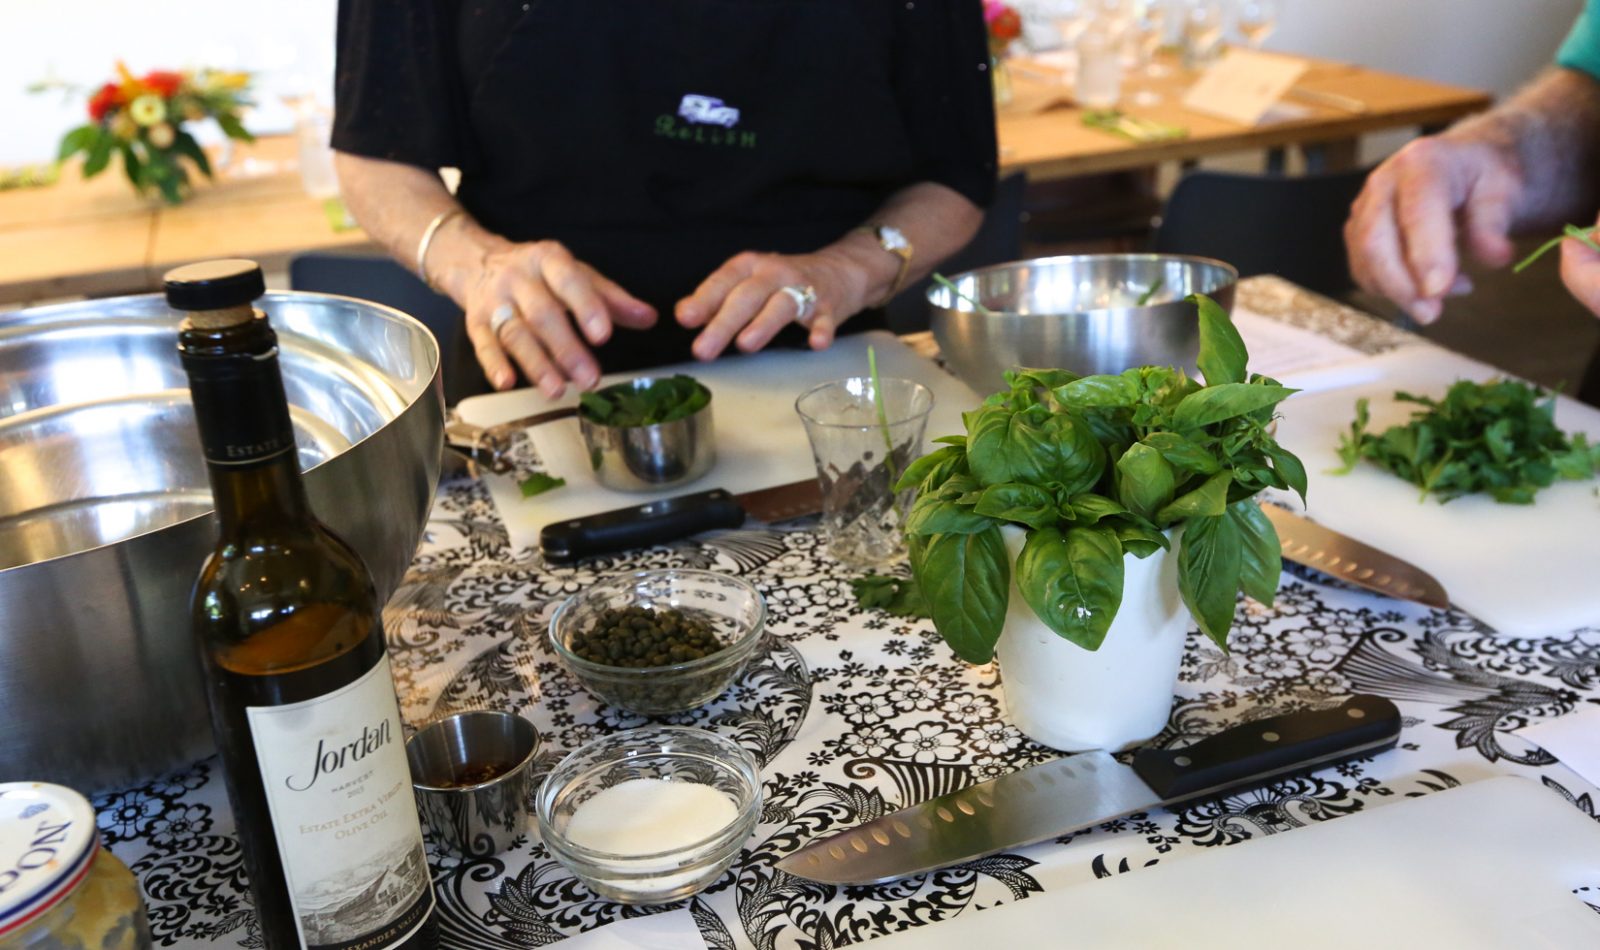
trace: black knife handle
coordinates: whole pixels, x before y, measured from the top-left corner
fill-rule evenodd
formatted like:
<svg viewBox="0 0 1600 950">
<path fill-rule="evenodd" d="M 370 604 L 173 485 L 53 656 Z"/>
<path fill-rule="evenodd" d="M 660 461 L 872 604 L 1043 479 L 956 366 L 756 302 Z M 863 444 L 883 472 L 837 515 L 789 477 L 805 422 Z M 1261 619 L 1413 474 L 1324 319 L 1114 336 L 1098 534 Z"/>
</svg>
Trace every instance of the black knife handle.
<svg viewBox="0 0 1600 950">
<path fill-rule="evenodd" d="M 557 564 L 569 564 L 584 558 L 634 549 L 680 539 L 708 530 L 739 527 L 745 522 L 746 512 L 725 489 L 713 489 L 708 491 L 662 499 L 636 506 L 546 525 L 540 532 L 540 545 L 546 561 Z"/>
<path fill-rule="evenodd" d="M 1140 778 L 1169 805 L 1318 768 L 1347 759 L 1374 754 L 1395 747 L 1401 728 L 1400 712 L 1388 699 L 1366 694 L 1355 694 L 1337 708 L 1272 717 L 1236 726 L 1180 750 L 1144 750 L 1133 756 L 1132 767 Z"/>
</svg>

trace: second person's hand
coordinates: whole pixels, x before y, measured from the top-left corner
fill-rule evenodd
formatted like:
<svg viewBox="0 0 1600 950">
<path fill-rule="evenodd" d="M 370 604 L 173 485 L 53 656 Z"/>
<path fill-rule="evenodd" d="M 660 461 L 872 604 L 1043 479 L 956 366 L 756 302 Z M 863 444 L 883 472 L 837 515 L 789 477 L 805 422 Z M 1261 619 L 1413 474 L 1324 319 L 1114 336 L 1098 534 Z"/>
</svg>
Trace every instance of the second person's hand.
<svg viewBox="0 0 1600 950">
<path fill-rule="evenodd" d="M 845 253 L 826 249 L 808 254 L 789 255 L 743 252 L 729 259 L 676 306 L 677 322 L 688 328 L 703 328 L 692 345 L 693 356 L 701 360 L 715 359 L 732 342 L 744 353 L 762 349 L 785 326 L 794 321 L 809 330 L 808 343 L 815 350 L 829 347 L 839 324 L 864 308 L 868 276 Z"/>
<path fill-rule="evenodd" d="M 463 291 L 466 327 L 480 365 L 496 390 L 506 390 L 516 384 L 512 363 L 549 398 L 559 398 L 569 382 L 584 390 L 595 386 L 601 369 L 588 347 L 605 343 L 615 328 L 642 329 L 655 324 L 656 311 L 571 254 L 560 242 L 551 241 L 508 244 L 484 256 L 481 271 L 466 281 Z"/>
<path fill-rule="evenodd" d="M 1504 266 L 1514 253 L 1508 234 L 1523 186 L 1520 169 L 1511 150 L 1496 143 L 1453 137 L 1448 134 L 1412 141 L 1373 172 L 1353 206 L 1344 230 L 1352 275 L 1364 289 L 1388 297 L 1421 323 L 1430 323 L 1441 314 L 1444 297 L 1469 291 L 1471 285 L 1461 270 L 1457 243 L 1464 242 L 1475 258 L 1487 266 Z"/>
</svg>

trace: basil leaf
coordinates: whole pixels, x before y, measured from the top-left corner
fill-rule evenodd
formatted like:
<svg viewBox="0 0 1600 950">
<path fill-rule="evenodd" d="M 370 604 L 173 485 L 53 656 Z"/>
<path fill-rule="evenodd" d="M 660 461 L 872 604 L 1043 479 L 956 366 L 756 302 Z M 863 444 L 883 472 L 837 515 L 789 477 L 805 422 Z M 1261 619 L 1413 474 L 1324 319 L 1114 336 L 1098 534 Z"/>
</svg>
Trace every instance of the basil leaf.
<svg viewBox="0 0 1600 950">
<path fill-rule="evenodd" d="M 1070 505 L 1077 521 L 1087 524 L 1093 524 L 1104 518 L 1125 514 L 1127 509 L 1109 498 L 1097 494 L 1085 493 L 1073 497 Z"/>
<path fill-rule="evenodd" d="M 1052 368 L 1019 368 L 1003 374 L 1008 387 L 1015 391 L 1026 388 L 1041 388 L 1048 391 L 1052 391 L 1079 378 L 1078 374 L 1064 369 Z"/>
<path fill-rule="evenodd" d="M 1230 383 L 1243 383 L 1246 378 L 1247 351 L 1243 341 L 1227 312 L 1213 300 L 1203 295 L 1195 294 L 1185 299 L 1197 305 L 1200 343 L 1197 364 L 1209 387 Z"/>
<path fill-rule="evenodd" d="M 1185 522 L 1179 553 L 1179 582 L 1180 592 L 1202 632 L 1226 652 L 1226 637 L 1233 621 L 1242 568 L 1242 543 L 1237 525 L 1230 517 L 1194 517 Z"/>
<path fill-rule="evenodd" d="M 927 605 L 917 584 L 912 579 L 869 574 L 849 581 L 859 606 L 865 609 L 881 609 L 893 616 L 911 618 L 928 618 Z"/>
<path fill-rule="evenodd" d="M 1055 449 L 1049 442 L 1047 433 L 1034 423 L 1048 417 L 1045 413 L 1018 412 L 1006 407 L 995 406 L 979 409 L 969 423 L 968 466 L 974 476 L 985 486 L 1018 481 L 1034 482 L 1042 480 L 1056 454 Z"/>
<path fill-rule="evenodd" d="M 1228 513 L 1239 531 L 1242 544 L 1240 586 L 1246 594 L 1267 607 L 1272 607 L 1282 571 L 1281 545 L 1273 525 L 1253 499 L 1245 499 L 1229 506 Z"/>
<path fill-rule="evenodd" d="M 904 531 L 907 535 L 967 534 L 980 532 L 996 524 L 994 520 L 955 503 L 931 495 L 918 498 L 905 522 Z"/>
<path fill-rule="evenodd" d="M 1173 467 L 1159 451 L 1145 444 L 1137 443 L 1128 448 L 1116 462 L 1118 497 L 1124 507 L 1146 518 L 1153 518 L 1157 511 L 1173 501 L 1177 480 Z"/>
<path fill-rule="evenodd" d="M 1124 578 L 1121 546 L 1114 533 L 1106 528 L 1075 527 L 1064 533 L 1054 527 L 1031 532 L 1017 559 L 1017 585 L 1025 601 L 1045 624 L 1060 636 L 1091 652 L 1099 647 L 1120 606 Z"/>
<path fill-rule="evenodd" d="M 1173 502 L 1159 510 L 1154 520 L 1159 525 L 1166 525 L 1179 520 L 1201 517 L 1215 517 L 1223 514 L 1227 506 L 1227 491 L 1232 479 L 1231 471 L 1222 471 L 1210 477 L 1197 488 L 1177 497 Z"/>
<path fill-rule="evenodd" d="M 1114 531 L 1125 552 L 1133 554 L 1137 557 L 1146 558 L 1157 551 L 1170 549 L 1170 543 L 1165 534 L 1152 526 L 1139 524 L 1124 520 L 1116 524 Z"/>
<path fill-rule="evenodd" d="M 1060 518 L 1055 500 L 1050 491 L 1040 487 L 1023 483 L 1006 483 L 985 488 L 975 503 L 974 511 L 982 515 L 1010 522 L 1025 524 L 1034 528 L 1042 528 L 1056 523 Z"/>
<path fill-rule="evenodd" d="M 1001 633 L 1008 603 L 1010 583 L 1009 559 L 998 527 L 978 533 L 910 538 L 912 572 L 922 592 L 936 629 L 957 655 L 971 663 L 985 663 L 992 659 L 994 645 Z"/>
<path fill-rule="evenodd" d="M 928 487 L 936 487 L 946 479 L 954 471 L 956 464 L 965 461 L 965 448 L 953 446 L 947 446 L 921 456 L 906 467 L 894 488 L 896 492 L 916 487 L 924 487 L 924 482 L 929 480 L 930 475 L 937 475 Z"/>
<path fill-rule="evenodd" d="M 1275 405 L 1292 395 L 1296 390 L 1281 386 L 1240 383 L 1227 383 L 1219 385 L 1208 386 L 1184 397 L 1173 412 L 1173 426 L 1179 429 L 1196 429 Z"/>
<path fill-rule="evenodd" d="M 605 423 L 611 416 L 615 410 L 612 401 L 601 396 L 594 392 L 582 392 L 579 397 L 580 407 L 595 421 Z"/>
<path fill-rule="evenodd" d="M 537 471 L 518 483 L 522 498 L 530 498 L 547 491 L 562 487 L 566 484 L 564 478 L 556 477 Z"/>
<path fill-rule="evenodd" d="M 1106 467 L 1106 450 L 1093 431 L 1080 416 L 1070 413 L 1059 413 L 1051 416 L 1045 428 L 1047 437 L 1057 453 L 1055 463 L 1047 474 L 1047 480 L 1061 484 L 1072 494 L 1089 490 L 1099 481 Z"/>
<path fill-rule="evenodd" d="M 1274 442 L 1268 445 L 1265 451 L 1277 475 L 1281 477 L 1287 486 L 1296 492 L 1304 503 L 1306 497 L 1307 481 L 1307 473 L 1301 460 L 1291 452 Z"/>
<path fill-rule="evenodd" d="M 1155 432 L 1148 435 L 1141 441 L 1146 445 L 1159 451 L 1165 459 L 1175 467 L 1185 471 L 1209 475 L 1221 471 L 1221 464 L 1215 456 L 1203 446 L 1178 433 L 1168 432 Z"/>
<path fill-rule="evenodd" d="M 1051 391 L 1055 398 L 1064 407 L 1077 409 L 1095 407 L 1127 407 L 1136 404 L 1139 395 L 1136 383 L 1122 376 L 1114 375 L 1096 375 L 1081 378 Z"/>
</svg>

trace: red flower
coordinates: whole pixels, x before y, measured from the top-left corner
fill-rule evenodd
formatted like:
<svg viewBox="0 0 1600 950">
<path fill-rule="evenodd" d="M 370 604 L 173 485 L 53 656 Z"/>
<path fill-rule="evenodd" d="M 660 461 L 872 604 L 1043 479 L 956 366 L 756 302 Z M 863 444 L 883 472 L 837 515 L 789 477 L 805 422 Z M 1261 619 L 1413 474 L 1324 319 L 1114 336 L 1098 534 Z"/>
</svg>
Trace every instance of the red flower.
<svg viewBox="0 0 1600 950">
<path fill-rule="evenodd" d="M 1008 43 L 1021 35 L 1022 29 L 1021 18 L 1014 9 L 1007 7 L 1000 11 L 988 25 L 991 38 L 1002 43 Z"/>
<path fill-rule="evenodd" d="M 121 91 L 119 85 L 112 83 L 106 83 L 91 97 L 88 103 L 88 111 L 91 119 L 96 122 L 100 122 L 108 111 L 122 104 Z"/>
<path fill-rule="evenodd" d="M 178 90 L 183 82 L 183 76 L 177 72 L 157 70 L 147 73 L 142 80 L 143 84 L 165 99 L 170 99 Z"/>
</svg>

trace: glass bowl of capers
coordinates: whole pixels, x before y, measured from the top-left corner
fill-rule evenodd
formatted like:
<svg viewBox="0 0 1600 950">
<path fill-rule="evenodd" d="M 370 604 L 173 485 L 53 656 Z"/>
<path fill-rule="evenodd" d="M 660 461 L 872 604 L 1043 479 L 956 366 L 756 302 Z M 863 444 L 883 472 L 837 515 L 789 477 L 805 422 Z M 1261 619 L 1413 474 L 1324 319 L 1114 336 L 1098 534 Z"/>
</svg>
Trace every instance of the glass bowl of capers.
<svg viewBox="0 0 1600 950">
<path fill-rule="evenodd" d="M 555 613 L 549 627 L 550 642 L 561 664 L 600 700 L 632 712 L 649 715 L 668 715 L 695 709 L 720 695 L 741 673 L 765 636 L 766 607 L 760 594 L 748 581 L 719 572 L 668 568 L 609 576 L 568 598 Z"/>
</svg>

